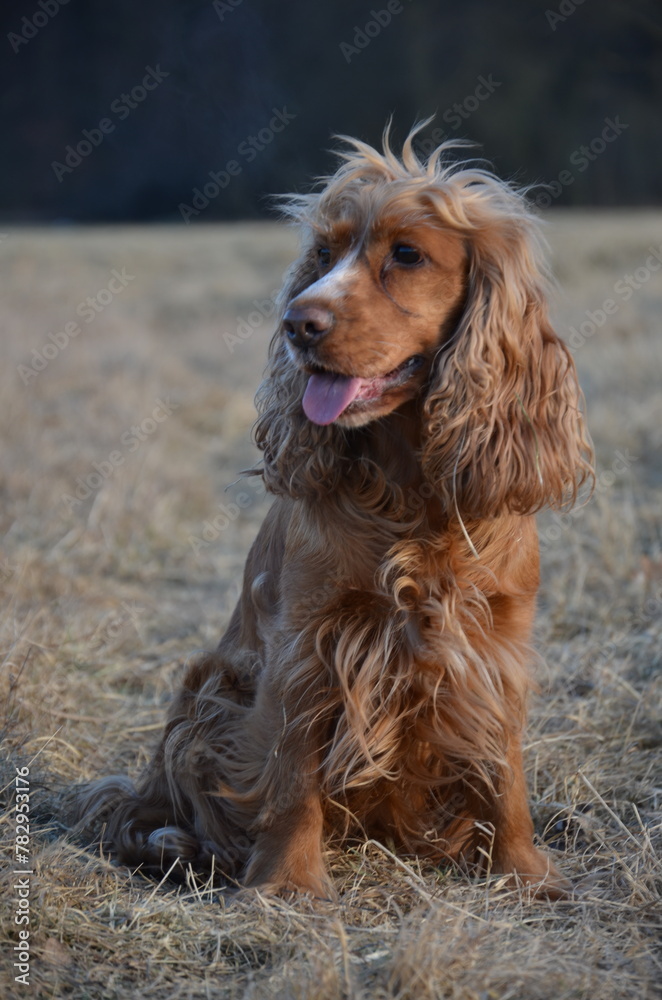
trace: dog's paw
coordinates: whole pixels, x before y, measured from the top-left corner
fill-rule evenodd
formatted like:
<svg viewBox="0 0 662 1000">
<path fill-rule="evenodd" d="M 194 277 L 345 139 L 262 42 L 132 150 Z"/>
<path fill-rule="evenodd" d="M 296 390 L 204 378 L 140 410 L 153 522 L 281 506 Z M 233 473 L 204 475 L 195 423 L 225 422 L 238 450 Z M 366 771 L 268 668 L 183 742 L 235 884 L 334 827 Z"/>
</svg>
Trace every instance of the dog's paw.
<svg viewBox="0 0 662 1000">
<path fill-rule="evenodd" d="M 336 900 L 336 894 L 321 857 L 313 862 L 304 858 L 283 858 L 279 861 L 261 852 L 255 852 L 244 879 L 244 886 L 248 889 L 255 889 L 264 895 L 286 898 L 302 894 L 306 894 L 316 899 Z"/>
<path fill-rule="evenodd" d="M 572 884 L 558 869 L 549 857 L 532 846 L 524 850 L 511 853 L 506 857 L 501 857 L 493 870 L 510 875 L 507 883 L 510 889 L 524 889 L 529 897 L 537 899 L 560 900 L 571 898 L 573 889 Z"/>
</svg>

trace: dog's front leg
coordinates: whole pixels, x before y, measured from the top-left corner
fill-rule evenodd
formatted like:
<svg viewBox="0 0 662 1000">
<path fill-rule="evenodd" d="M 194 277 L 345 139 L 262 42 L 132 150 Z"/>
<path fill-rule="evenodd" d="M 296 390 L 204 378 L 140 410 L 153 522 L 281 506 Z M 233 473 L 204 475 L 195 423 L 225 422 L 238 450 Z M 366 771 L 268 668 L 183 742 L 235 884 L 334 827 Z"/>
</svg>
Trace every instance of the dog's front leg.
<svg viewBox="0 0 662 1000">
<path fill-rule="evenodd" d="M 252 746 L 259 748 L 264 767 L 257 783 L 260 790 L 260 807 L 252 832 L 256 839 L 244 881 L 245 885 L 269 892 L 304 891 L 326 899 L 333 893 L 322 855 L 323 817 L 320 794 L 320 767 L 325 725 L 320 678 L 323 667 L 316 669 L 309 659 L 305 670 L 288 672 L 288 678 L 299 673 L 298 683 L 283 683 L 282 672 L 267 670 L 249 723 Z"/>
<path fill-rule="evenodd" d="M 571 883 L 562 876 L 550 858 L 533 844 L 533 825 L 527 799 L 527 792 L 519 737 L 513 734 L 510 739 L 507 756 L 509 773 L 504 782 L 501 793 L 494 802 L 490 817 L 494 825 L 493 868 L 495 872 L 514 872 L 518 881 L 531 888 L 533 894 L 553 899 L 566 897 L 571 890 Z"/>
</svg>

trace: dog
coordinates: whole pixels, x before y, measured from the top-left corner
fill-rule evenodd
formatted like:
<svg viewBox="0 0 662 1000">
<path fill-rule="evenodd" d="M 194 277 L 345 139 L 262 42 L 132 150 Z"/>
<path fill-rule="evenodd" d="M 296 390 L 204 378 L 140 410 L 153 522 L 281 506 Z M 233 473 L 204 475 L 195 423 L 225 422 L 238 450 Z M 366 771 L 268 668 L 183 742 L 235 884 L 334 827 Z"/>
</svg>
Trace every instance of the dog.
<svg viewBox="0 0 662 1000">
<path fill-rule="evenodd" d="M 418 125 L 396 155 L 385 131 L 382 152 L 347 136 L 338 171 L 307 194 L 285 197 L 281 206 L 301 233 L 301 254 L 286 278 L 265 380 L 258 392 L 255 440 L 263 458 L 255 471 L 275 498 L 247 559 L 242 594 L 218 648 L 190 664 L 173 701 L 160 745 L 136 787 L 124 777 L 102 779 L 82 798 L 84 814 L 106 812 L 105 842 L 122 862 L 168 872 L 176 863 L 214 872 L 229 882 L 278 894 L 298 891 L 328 898 L 333 892 L 323 853 L 329 838 L 371 837 L 396 843 L 398 850 L 475 872 L 505 873 L 511 884 L 551 898 L 564 896 L 570 884 L 534 843 L 521 751 L 540 564 L 534 514 L 545 506 L 568 507 L 592 476 L 592 454 L 574 362 L 547 318 L 549 281 L 540 226 L 520 191 L 472 163 L 454 161 L 451 142 L 421 160 L 414 149 Z"/>
</svg>

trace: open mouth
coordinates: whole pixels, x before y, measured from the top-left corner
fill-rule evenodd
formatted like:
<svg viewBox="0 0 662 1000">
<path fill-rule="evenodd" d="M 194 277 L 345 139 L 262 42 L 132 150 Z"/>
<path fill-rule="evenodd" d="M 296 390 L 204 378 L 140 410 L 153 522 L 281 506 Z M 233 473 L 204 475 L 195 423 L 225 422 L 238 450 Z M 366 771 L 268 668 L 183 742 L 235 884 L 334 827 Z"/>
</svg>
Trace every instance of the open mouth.
<svg viewBox="0 0 662 1000">
<path fill-rule="evenodd" d="M 384 375 L 367 378 L 344 375 L 321 369 L 311 374 L 302 401 L 305 414 L 313 422 L 319 425 L 326 425 L 331 423 L 350 407 L 366 406 L 380 399 L 385 393 L 402 385 L 421 367 L 425 359 L 418 354 L 409 358 L 396 368 Z"/>
</svg>

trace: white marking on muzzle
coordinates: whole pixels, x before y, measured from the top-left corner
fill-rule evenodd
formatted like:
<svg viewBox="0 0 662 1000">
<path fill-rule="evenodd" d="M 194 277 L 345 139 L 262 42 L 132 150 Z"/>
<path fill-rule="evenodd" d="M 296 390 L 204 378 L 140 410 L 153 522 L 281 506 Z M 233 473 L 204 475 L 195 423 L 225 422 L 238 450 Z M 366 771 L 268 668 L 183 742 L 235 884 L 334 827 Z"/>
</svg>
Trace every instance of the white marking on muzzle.
<svg viewBox="0 0 662 1000">
<path fill-rule="evenodd" d="M 359 268 L 357 264 L 357 253 L 353 252 L 340 259 L 330 272 L 326 274 L 304 290 L 289 305 L 303 306 L 314 303 L 321 306 L 339 301 L 348 295 L 359 275 Z"/>
</svg>

